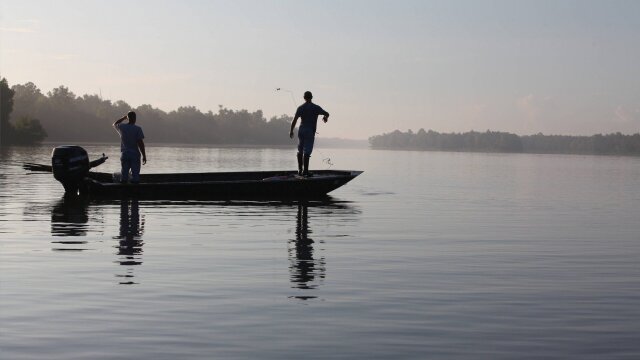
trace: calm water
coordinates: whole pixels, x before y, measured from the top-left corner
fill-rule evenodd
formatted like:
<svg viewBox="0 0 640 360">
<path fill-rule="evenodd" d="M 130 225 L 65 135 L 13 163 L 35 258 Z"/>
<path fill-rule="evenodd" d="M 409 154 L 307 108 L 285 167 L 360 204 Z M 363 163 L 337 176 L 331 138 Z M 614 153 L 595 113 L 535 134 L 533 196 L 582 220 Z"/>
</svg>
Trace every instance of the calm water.
<svg viewBox="0 0 640 360">
<path fill-rule="evenodd" d="M 317 149 L 311 167 L 327 169 L 329 157 L 334 169 L 359 169 L 366 173 L 332 194 L 329 202 L 297 203 L 106 201 L 63 201 L 62 188 L 49 174 L 29 174 L 20 168 L 22 161 L 49 163 L 50 147 L 5 149 L 0 157 L 0 359 L 160 359 L 233 358 L 494 359 L 550 358 L 577 359 L 640 359 L 640 158 L 545 155 L 517 155 Z M 294 150 L 151 147 L 145 172 L 294 169 Z M 111 157 L 100 171 L 116 172 L 118 151 L 114 146 L 86 146 L 92 159 L 104 152 Z"/>
</svg>

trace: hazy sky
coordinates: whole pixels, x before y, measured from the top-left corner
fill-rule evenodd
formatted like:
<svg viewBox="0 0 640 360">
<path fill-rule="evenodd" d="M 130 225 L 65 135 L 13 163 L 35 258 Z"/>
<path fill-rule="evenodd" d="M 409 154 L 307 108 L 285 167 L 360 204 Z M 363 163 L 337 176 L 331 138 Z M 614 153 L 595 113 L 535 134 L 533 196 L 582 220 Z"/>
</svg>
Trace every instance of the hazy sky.
<svg viewBox="0 0 640 360">
<path fill-rule="evenodd" d="M 63 84 L 79 95 L 101 93 L 105 99 L 124 100 L 133 106 L 149 104 L 167 111 L 188 105 L 216 112 L 219 104 L 231 109 L 263 110 L 267 117 L 295 112 L 290 93 L 274 91 L 278 87 L 292 91 L 297 105 L 302 102 L 302 92 L 312 90 L 317 102 L 332 114 L 329 124 L 318 126 L 321 137 L 365 138 L 388 131 L 425 128 L 438 131 L 499 130 L 523 134 L 538 133 L 591 134 L 601 132 L 640 132 L 640 1 L 354 1 L 265 1 L 18 1 L 0 0 L 0 75 L 13 84 L 32 81 L 45 92 Z"/>
</svg>

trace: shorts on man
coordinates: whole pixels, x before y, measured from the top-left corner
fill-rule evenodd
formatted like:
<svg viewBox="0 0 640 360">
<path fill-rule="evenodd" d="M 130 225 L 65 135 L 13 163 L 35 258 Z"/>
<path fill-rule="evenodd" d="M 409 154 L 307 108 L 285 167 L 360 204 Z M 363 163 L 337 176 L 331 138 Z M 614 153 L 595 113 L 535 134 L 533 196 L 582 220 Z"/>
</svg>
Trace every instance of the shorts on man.
<svg viewBox="0 0 640 360">
<path fill-rule="evenodd" d="M 312 152 L 314 144 L 315 136 L 315 131 L 309 128 L 300 128 L 298 132 L 298 152 L 310 156 Z"/>
</svg>

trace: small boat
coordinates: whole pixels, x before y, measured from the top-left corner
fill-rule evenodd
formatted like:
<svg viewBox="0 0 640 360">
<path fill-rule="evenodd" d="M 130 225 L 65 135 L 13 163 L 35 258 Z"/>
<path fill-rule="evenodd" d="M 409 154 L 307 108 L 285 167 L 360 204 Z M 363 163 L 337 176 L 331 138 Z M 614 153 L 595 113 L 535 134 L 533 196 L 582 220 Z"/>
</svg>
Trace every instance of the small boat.
<svg viewBox="0 0 640 360">
<path fill-rule="evenodd" d="M 162 199 L 197 199 L 204 198 L 208 199 L 217 198 L 242 199 L 255 198 L 311 198 L 323 196 L 345 184 L 363 172 L 359 171 L 321 170 L 313 172 L 312 177 L 298 177 L 296 172 L 288 171 L 232 172 L 194 173 L 141 174 L 139 183 L 135 184 L 115 182 L 112 174 L 96 172 L 90 172 L 84 179 L 79 188 L 80 192 L 85 192 L 92 196 L 112 198 L 132 197 Z"/>
<path fill-rule="evenodd" d="M 139 183 L 120 183 L 118 174 L 88 171 L 92 168 L 104 163 L 106 156 L 90 162 L 85 150 L 77 146 L 59 146 L 54 149 L 52 155 L 52 166 L 36 164 L 25 164 L 23 168 L 35 171 L 51 171 L 56 179 L 62 183 L 67 194 L 84 194 L 98 198 L 123 198 L 134 197 L 144 199 L 275 199 L 298 198 L 316 198 L 325 196 L 330 192 L 344 185 L 362 173 L 362 171 L 344 170 L 325 170 L 313 171 L 312 176 L 306 177 L 298 176 L 296 171 L 267 171 L 145 174 L 141 174 Z"/>
</svg>

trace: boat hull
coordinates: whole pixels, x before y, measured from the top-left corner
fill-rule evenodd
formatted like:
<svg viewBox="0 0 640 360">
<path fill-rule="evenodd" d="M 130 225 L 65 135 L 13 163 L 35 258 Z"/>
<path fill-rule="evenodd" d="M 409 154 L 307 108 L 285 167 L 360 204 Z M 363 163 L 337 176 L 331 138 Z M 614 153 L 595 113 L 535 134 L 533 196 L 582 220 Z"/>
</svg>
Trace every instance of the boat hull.
<svg viewBox="0 0 640 360">
<path fill-rule="evenodd" d="M 154 174 L 141 174 L 140 184 L 123 184 L 113 181 L 113 176 L 107 173 L 91 172 L 84 180 L 80 191 L 93 197 L 104 198 L 126 198 L 133 197 L 147 199 L 276 199 L 299 198 L 316 198 L 325 196 L 332 191 L 344 185 L 363 172 L 360 171 L 323 170 L 314 172 L 313 176 L 305 178 L 296 176 L 295 172 L 287 171 L 200 173 Z"/>
</svg>

